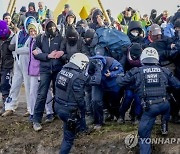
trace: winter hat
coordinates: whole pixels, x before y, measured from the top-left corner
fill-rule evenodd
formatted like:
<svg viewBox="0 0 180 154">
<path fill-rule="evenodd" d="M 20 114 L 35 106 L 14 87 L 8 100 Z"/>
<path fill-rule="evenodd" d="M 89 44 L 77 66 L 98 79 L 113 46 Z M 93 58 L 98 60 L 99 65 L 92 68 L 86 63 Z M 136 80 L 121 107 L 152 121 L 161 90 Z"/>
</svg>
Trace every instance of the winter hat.
<svg viewBox="0 0 180 154">
<path fill-rule="evenodd" d="M 31 7 L 33 7 L 35 11 L 35 3 L 34 2 L 30 2 L 28 6 L 28 8 Z"/>
<path fill-rule="evenodd" d="M 131 45 L 129 52 L 130 50 L 130 54 L 132 58 L 133 59 L 138 59 L 140 56 L 142 52 L 142 48 L 140 44 L 138 43 L 133 43 L 132 46 Z"/>
<path fill-rule="evenodd" d="M 76 37 L 76 39 L 79 35 L 79 34 L 75 28 L 74 26 L 68 26 L 66 31 L 66 35 L 67 39 L 69 37 Z"/>
<path fill-rule="evenodd" d="M 176 20 L 174 24 L 174 28 L 180 27 L 180 18 Z"/>
<path fill-rule="evenodd" d="M 26 12 L 26 7 L 24 6 L 22 6 L 20 10 L 20 12 Z"/>
<path fill-rule="evenodd" d="M 157 24 L 152 24 L 149 31 L 153 34 L 151 35 L 157 35 L 162 34 L 160 26 Z"/>
<path fill-rule="evenodd" d="M 10 13 L 6 12 L 8 13 L 4 13 L 3 16 L 3 20 L 4 20 L 6 16 L 10 16 L 11 17 Z"/>
<path fill-rule="evenodd" d="M 10 32 L 9 28 L 6 21 L 2 20 L 0 20 L 0 39 L 7 38 L 9 36 Z"/>
<path fill-rule="evenodd" d="M 66 8 L 70 8 L 70 5 L 69 4 L 65 4 L 64 6 L 65 10 Z"/>
<path fill-rule="evenodd" d="M 28 26 L 28 33 L 30 29 L 34 29 L 37 33 L 38 35 L 40 32 L 40 27 L 39 23 L 30 23 Z"/>
<path fill-rule="evenodd" d="M 93 38 L 95 33 L 95 30 L 93 29 L 88 29 L 85 33 L 84 37 L 87 38 Z"/>
</svg>

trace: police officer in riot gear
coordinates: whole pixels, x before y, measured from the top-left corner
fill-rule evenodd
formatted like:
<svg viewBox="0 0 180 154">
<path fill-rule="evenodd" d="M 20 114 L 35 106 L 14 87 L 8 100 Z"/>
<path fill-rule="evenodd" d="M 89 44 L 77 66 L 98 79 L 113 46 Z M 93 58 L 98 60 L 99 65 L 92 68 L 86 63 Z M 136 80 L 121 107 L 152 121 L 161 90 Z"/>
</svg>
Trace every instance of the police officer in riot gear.
<svg viewBox="0 0 180 154">
<path fill-rule="evenodd" d="M 68 154 L 73 144 L 74 139 L 77 132 L 80 131 L 82 127 L 86 127 L 85 124 L 85 109 L 84 92 L 84 88 L 87 78 L 84 72 L 85 69 L 89 61 L 88 57 L 85 55 L 81 53 L 76 53 L 71 56 L 69 63 L 66 64 L 58 74 L 56 81 L 55 107 L 55 111 L 58 116 L 64 123 L 64 129 L 63 127 L 64 135 L 63 140 L 61 145 L 60 154 Z"/>
<path fill-rule="evenodd" d="M 151 132 L 155 122 L 156 116 L 161 115 L 162 115 L 162 127 L 162 132 L 165 134 L 167 126 L 167 123 L 169 119 L 169 115 L 170 107 L 169 103 L 167 99 L 167 92 L 166 90 L 168 86 L 171 86 L 179 90 L 180 86 L 180 81 L 172 75 L 172 73 L 166 68 L 161 67 L 157 64 L 159 64 L 159 56 L 157 50 L 151 47 L 149 47 L 144 49 L 142 53 L 140 58 L 142 65 L 142 67 L 138 68 L 134 68 L 127 72 L 124 77 L 120 76 L 117 78 L 117 82 L 120 86 L 120 87 L 129 85 L 130 84 L 134 83 L 135 87 L 135 90 L 141 99 L 141 102 L 144 109 L 144 111 L 139 125 L 138 132 L 140 138 L 139 142 L 140 148 L 140 154 L 150 154 L 151 152 L 151 145 L 145 142 L 142 142 L 151 137 Z"/>
</svg>

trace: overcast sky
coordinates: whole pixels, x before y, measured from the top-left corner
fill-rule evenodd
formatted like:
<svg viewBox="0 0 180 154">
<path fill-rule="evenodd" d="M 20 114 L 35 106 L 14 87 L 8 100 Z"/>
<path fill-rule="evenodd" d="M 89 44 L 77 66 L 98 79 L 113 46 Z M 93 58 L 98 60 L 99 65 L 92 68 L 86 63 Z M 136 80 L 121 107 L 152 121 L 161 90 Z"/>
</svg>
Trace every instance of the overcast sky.
<svg viewBox="0 0 180 154">
<path fill-rule="evenodd" d="M 105 9 L 111 9 L 112 13 L 112 14 L 115 18 L 118 14 L 119 13 L 123 11 L 125 7 L 130 6 L 135 9 L 140 11 L 142 15 L 146 13 L 147 14 L 149 14 L 152 8 L 153 9 L 157 9 L 159 15 L 163 10 L 168 10 L 171 15 L 178 10 L 177 9 L 177 5 L 180 5 L 180 0 L 101 0 L 103 5 Z M 35 3 L 37 7 L 37 4 L 40 0 L 17 0 L 16 6 L 18 11 L 23 5 L 27 7 L 29 2 L 35 2 Z M 5 11 L 6 11 L 9 0 L 0 0 L 0 15 L 1 13 L 0 19 Z M 52 10 L 54 10 L 54 9 L 59 1 L 60 0 L 41 0 L 43 1 L 44 1 L 47 6 Z"/>
</svg>

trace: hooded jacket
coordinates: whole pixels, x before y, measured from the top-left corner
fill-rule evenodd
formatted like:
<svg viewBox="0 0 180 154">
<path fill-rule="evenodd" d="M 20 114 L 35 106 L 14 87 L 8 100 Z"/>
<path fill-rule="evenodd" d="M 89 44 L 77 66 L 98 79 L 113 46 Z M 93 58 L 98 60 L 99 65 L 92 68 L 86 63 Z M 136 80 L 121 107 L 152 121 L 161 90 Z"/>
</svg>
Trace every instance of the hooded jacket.
<svg viewBox="0 0 180 154">
<path fill-rule="evenodd" d="M 65 21 L 65 25 L 69 25 L 67 23 L 67 18 L 70 16 L 74 16 L 74 22 L 73 23 L 75 26 L 76 22 L 76 18 L 75 14 L 71 11 L 69 11 L 66 16 Z"/>
<path fill-rule="evenodd" d="M 89 46 L 85 41 L 84 39 L 83 41 L 84 45 L 82 50 L 82 54 L 83 53 L 85 54 L 89 57 L 97 55 L 105 55 L 105 48 L 99 45 L 98 44 L 98 36 L 95 32 L 92 39 L 92 41 Z M 88 32 L 90 30 L 89 28 Z"/>
<path fill-rule="evenodd" d="M 95 79 L 99 79 L 100 76 L 101 78 L 101 82 L 100 84 L 105 90 L 110 91 L 119 91 L 119 88 L 116 82 L 116 79 L 118 75 L 124 73 L 123 67 L 122 66 L 118 61 L 111 57 L 109 57 L 97 55 L 98 56 L 91 57 L 91 59 L 94 59 L 98 61 L 96 65 L 101 65 L 101 67 L 97 67 L 98 69 L 102 69 L 101 70 L 99 73 L 99 74 L 94 73 L 96 74 L 94 75 L 98 76 L 93 78 Z M 109 77 L 104 76 L 106 75 L 104 74 L 108 72 L 109 70 L 110 72 L 111 73 Z M 91 81 L 92 83 L 92 80 Z"/>
<path fill-rule="evenodd" d="M 58 29 L 56 32 L 56 36 L 52 38 L 51 39 L 47 31 L 47 24 L 50 22 L 54 22 L 50 19 L 48 19 L 45 24 L 45 33 L 41 34 L 37 36 L 36 41 L 34 45 L 33 49 L 36 49 L 43 52 L 41 53 L 40 53 L 34 57 L 38 60 L 40 60 L 40 73 L 45 72 L 59 71 L 61 68 L 63 64 L 62 60 L 61 58 L 55 59 L 49 59 L 48 56 L 51 52 L 55 50 L 60 51 L 60 45 L 62 40 L 62 36 L 60 35 Z"/>
<path fill-rule="evenodd" d="M 74 26 L 67 26 L 66 33 L 66 38 L 64 38 L 62 43 L 61 46 L 61 50 L 66 52 L 67 54 L 62 57 L 65 62 L 69 61 L 70 57 L 75 53 L 79 53 L 80 52 L 81 54 L 83 46 L 83 41 L 82 37 L 80 37 L 78 32 L 76 30 Z M 78 37 L 75 39 L 77 39 L 75 43 L 74 44 L 70 44 L 70 42 L 68 42 L 68 36 Z"/>
<path fill-rule="evenodd" d="M 30 58 L 28 70 L 28 75 L 33 76 L 39 76 L 40 74 L 40 61 L 34 58 L 33 52 L 32 54 L 34 44 L 36 40 L 35 38 L 30 38 L 30 49 L 29 60 Z M 33 23 L 31 27 L 35 28 L 37 32 L 38 35 L 40 32 L 39 28 L 39 24 L 37 23 Z"/>
<path fill-rule="evenodd" d="M 14 35 L 14 34 L 12 31 L 8 39 L 4 41 L 0 41 L 0 71 L 2 71 L 2 69 L 12 69 L 13 67 L 14 59 L 12 53 L 12 52 L 9 48 L 10 43 L 12 38 Z"/>
<path fill-rule="evenodd" d="M 136 37 L 131 34 L 131 31 L 135 29 L 137 29 L 141 35 L 143 32 L 143 30 L 140 22 L 138 21 L 131 21 L 129 24 L 127 34 L 131 41 L 131 42 L 142 43 L 143 43 L 143 37 L 139 36 L 140 35 L 136 36 Z"/>
<path fill-rule="evenodd" d="M 96 11 L 95 9 L 92 15 L 92 23 L 89 24 L 89 28 L 91 28 L 95 30 L 96 30 L 101 27 L 98 25 L 97 19 L 97 15 L 103 16 L 103 14 L 100 9 L 96 9 Z"/>
<path fill-rule="evenodd" d="M 34 2 L 30 2 L 28 6 L 28 7 L 32 6 L 34 9 L 34 11 L 33 12 L 28 10 L 28 13 L 27 11 L 25 16 L 27 17 L 32 16 L 38 21 L 38 12 L 35 11 L 35 6 Z"/>
</svg>

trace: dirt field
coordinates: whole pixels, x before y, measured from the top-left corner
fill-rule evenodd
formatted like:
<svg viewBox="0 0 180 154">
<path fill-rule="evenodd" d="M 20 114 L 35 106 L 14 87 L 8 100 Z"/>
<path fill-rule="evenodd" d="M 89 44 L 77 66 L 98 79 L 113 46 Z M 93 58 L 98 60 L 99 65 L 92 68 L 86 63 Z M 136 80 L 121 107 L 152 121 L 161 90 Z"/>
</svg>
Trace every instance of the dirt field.
<svg viewBox="0 0 180 154">
<path fill-rule="evenodd" d="M 39 132 L 33 132 L 32 125 L 28 122 L 27 117 L 22 117 L 25 112 L 25 102 L 24 93 L 22 90 L 19 102 L 19 106 L 17 110 L 13 116 L 9 117 L 0 117 L 0 154 L 58 154 L 60 145 L 62 138 L 62 122 L 56 118 L 53 123 L 47 124 L 43 124 L 43 130 Z M 85 135 L 80 137 L 76 139 L 74 146 L 71 153 L 76 154 L 131 154 L 138 153 L 138 147 L 131 149 L 126 148 L 124 138 L 128 135 L 133 133 L 137 133 L 137 127 L 127 123 L 126 125 L 119 125 L 113 122 L 111 123 L 107 123 L 102 130 L 98 132 L 94 132 L 89 135 Z M 153 154 L 180 154 L 180 144 L 167 144 L 163 145 L 153 145 Z M 169 129 L 169 133 L 168 137 L 173 138 L 173 137 L 180 138 L 180 125 L 176 125 L 170 124 Z M 160 126 L 156 125 L 153 131 L 153 137 L 161 137 L 159 134 L 160 130 Z"/>
</svg>

